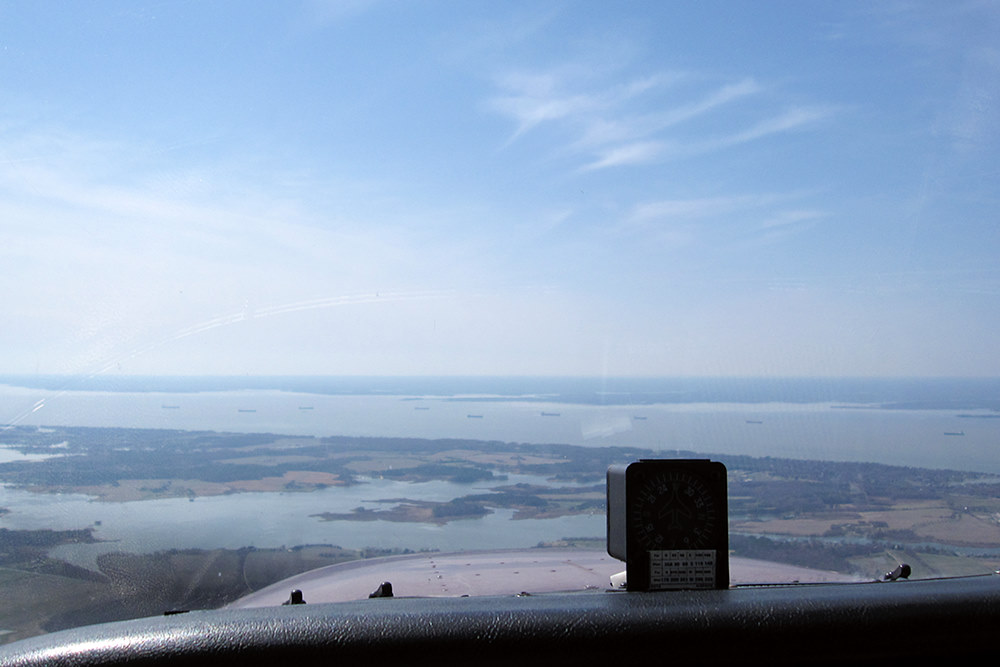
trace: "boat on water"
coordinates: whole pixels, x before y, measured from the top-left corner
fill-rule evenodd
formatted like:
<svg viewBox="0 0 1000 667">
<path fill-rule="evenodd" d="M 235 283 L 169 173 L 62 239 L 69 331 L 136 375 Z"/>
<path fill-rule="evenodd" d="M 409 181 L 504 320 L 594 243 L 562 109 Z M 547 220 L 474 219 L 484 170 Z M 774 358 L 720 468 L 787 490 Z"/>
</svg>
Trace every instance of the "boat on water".
<svg viewBox="0 0 1000 667">
<path fill-rule="evenodd" d="M 964 431 L 958 431 L 956 432 L 944 432 L 944 435 L 949 436 L 963 436 L 965 435 Z"/>
</svg>

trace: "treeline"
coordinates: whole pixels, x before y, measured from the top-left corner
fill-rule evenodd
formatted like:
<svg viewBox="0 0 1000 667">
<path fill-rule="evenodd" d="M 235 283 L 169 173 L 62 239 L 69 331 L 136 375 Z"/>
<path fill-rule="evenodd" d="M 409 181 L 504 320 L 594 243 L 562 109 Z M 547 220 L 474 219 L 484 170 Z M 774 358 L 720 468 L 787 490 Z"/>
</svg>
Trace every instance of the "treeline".
<svg viewBox="0 0 1000 667">
<path fill-rule="evenodd" d="M 732 555 L 742 557 L 790 564 L 820 570 L 826 570 L 855 575 L 855 569 L 849 560 L 854 557 L 867 555 L 882 551 L 886 547 L 869 544 L 812 540 L 776 540 L 764 537 L 733 534 L 729 538 L 729 547 Z"/>
<path fill-rule="evenodd" d="M 75 530 L 53 530 L 49 529 L 29 530 L 12 530 L 0 527 L 0 558 L 4 554 L 9 554 L 23 548 L 46 549 L 62 544 L 73 543 L 92 543 L 96 541 L 93 537 L 91 528 Z"/>
<path fill-rule="evenodd" d="M 505 479 L 494 474 L 492 470 L 468 465 L 429 463 L 410 467 L 387 470 L 380 473 L 383 477 L 405 480 L 407 479 L 422 480 L 430 478 L 439 479 L 456 483 L 467 483 L 495 479 Z"/>
</svg>

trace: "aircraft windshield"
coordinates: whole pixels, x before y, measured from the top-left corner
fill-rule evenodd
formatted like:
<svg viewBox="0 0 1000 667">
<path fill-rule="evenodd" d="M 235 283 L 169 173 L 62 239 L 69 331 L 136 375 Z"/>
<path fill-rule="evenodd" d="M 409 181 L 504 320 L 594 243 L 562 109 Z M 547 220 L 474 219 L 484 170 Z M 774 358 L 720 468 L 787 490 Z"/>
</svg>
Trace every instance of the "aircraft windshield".
<svg viewBox="0 0 1000 667">
<path fill-rule="evenodd" d="M 470 563 L 525 588 L 485 552 L 513 549 L 595 564 L 598 580 L 625 566 L 605 554 L 605 476 L 608 466 L 646 458 L 713 458 L 728 467 L 732 581 L 872 581 L 906 562 L 916 578 L 991 572 L 1000 566 L 1000 282 L 998 229 L 1000 8 L 992 3 L 490 2 L 108 2 L 0 3 L 0 466 L 0 642 L 92 622 L 231 604 L 291 575 L 354 560 L 413 555 L 473 593 L 495 590 L 457 572 Z M 472 552 L 486 561 L 445 561 L 448 554 Z M 559 586 L 595 587 L 582 576 Z"/>
</svg>

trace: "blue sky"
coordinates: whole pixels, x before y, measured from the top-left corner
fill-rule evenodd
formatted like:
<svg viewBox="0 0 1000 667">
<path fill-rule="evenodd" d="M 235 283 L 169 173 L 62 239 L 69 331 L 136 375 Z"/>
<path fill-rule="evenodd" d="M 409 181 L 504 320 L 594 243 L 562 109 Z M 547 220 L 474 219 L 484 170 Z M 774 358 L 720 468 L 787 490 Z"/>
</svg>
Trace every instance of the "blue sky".
<svg viewBox="0 0 1000 667">
<path fill-rule="evenodd" d="M 203 373 L 691 375 L 1000 375 L 995 333 L 1000 330 L 1000 112 L 1000 7 L 990 2 L 648 2 L 0 2 L 0 373 Z"/>
</svg>

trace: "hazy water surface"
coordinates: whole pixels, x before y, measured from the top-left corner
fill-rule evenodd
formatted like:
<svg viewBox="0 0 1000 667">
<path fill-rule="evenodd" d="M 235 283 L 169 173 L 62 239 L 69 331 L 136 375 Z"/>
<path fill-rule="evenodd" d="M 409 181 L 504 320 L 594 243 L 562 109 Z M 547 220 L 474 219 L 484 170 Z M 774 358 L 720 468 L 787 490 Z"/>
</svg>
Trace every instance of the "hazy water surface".
<svg viewBox="0 0 1000 667">
<path fill-rule="evenodd" d="M 592 446 L 639 446 L 661 451 L 688 450 L 719 455 L 731 454 L 882 463 L 1000 473 L 1000 420 L 993 405 L 995 384 L 949 381 L 882 383 L 745 384 L 735 389 L 723 383 L 586 382 L 545 379 L 515 385 L 508 379 L 491 386 L 482 379 L 422 385 L 415 380 L 326 383 L 314 378 L 281 383 L 250 378 L 244 385 L 230 378 L 219 380 L 103 383 L 96 386 L 0 385 L 0 420 L 15 424 L 186 429 L 324 436 L 339 435 L 451 438 Z M 163 499 L 123 503 L 96 502 L 87 496 L 34 494 L 0 486 L 0 506 L 11 510 L 0 518 L 0 526 L 8 528 L 94 528 L 94 535 L 108 543 L 60 547 L 59 554 L 81 564 L 91 563 L 98 552 L 123 549 L 137 551 L 187 547 L 272 547 L 310 543 L 330 543 L 353 548 L 369 546 L 451 549 L 524 547 L 565 536 L 603 536 L 605 528 L 603 514 L 512 522 L 510 511 L 498 511 L 484 518 L 437 525 L 393 522 L 321 521 L 312 514 L 349 511 L 382 498 L 446 500 L 487 489 L 498 482 L 462 483 L 371 480 L 358 486 L 305 493 L 248 493 L 194 499 Z M 4 447 L 0 430 L 0 462 L 24 459 L 18 451 Z"/>
</svg>

